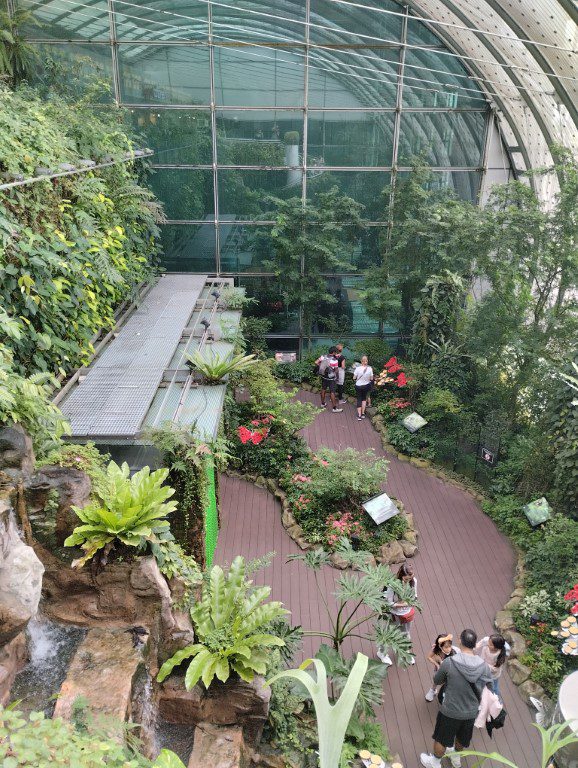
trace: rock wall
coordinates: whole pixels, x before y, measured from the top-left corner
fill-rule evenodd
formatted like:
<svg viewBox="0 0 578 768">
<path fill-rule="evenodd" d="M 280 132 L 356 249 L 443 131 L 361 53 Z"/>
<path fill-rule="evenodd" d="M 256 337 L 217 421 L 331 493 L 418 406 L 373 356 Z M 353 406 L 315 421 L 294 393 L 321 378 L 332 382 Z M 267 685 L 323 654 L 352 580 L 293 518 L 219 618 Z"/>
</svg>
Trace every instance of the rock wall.
<svg viewBox="0 0 578 768">
<path fill-rule="evenodd" d="M 16 483 L 29 476 L 34 464 L 34 458 L 31 440 L 19 426 L 0 429 L 0 704 L 6 703 L 15 675 L 25 664 L 27 656 L 24 631 L 29 621 L 36 613 L 41 594 L 43 566 L 33 549 L 22 541 L 12 507 L 16 498 Z"/>
</svg>

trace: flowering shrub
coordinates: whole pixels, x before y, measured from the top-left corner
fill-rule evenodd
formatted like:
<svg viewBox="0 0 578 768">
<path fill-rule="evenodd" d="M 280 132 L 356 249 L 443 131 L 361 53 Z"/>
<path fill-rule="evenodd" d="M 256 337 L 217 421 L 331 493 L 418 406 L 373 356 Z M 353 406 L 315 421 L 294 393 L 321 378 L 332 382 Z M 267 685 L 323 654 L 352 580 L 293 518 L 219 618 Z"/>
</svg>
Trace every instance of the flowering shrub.
<svg viewBox="0 0 578 768">
<path fill-rule="evenodd" d="M 334 548 L 343 537 L 350 539 L 352 535 L 360 537 L 364 534 L 364 529 L 360 521 L 354 517 L 351 512 L 338 512 L 328 516 L 326 521 L 327 529 L 326 540 L 329 547 Z"/>
<path fill-rule="evenodd" d="M 578 584 L 577 582 L 568 593 L 564 595 L 564 601 L 571 601 L 573 604 L 570 609 L 571 614 L 578 617 Z"/>
<path fill-rule="evenodd" d="M 273 415 L 267 415 L 258 419 L 253 419 L 250 423 L 253 428 L 253 430 L 245 426 L 238 426 L 237 433 L 242 444 L 250 442 L 256 446 L 269 436 L 270 427 L 269 426 L 274 419 Z"/>
<path fill-rule="evenodd" d="M 412 408 L 411 402 L 403 398 L 397 397 L 377 405 L 377 413 L 382 416 L 386 422 L 390 422 L 406 415 L 408 411 Z"/>
<path fill-rule="evenodd" d="M 391 357 L 384 365 L 383 370 L 379 373 L 375 379 L 376 386 L 381 387 L 387 384 L 391 384 L 400 388 L 404 387 L 408 384 L 408 380 L 403 370 L 402 366 L 398 361 L 396 357 Z"/>
</svg>

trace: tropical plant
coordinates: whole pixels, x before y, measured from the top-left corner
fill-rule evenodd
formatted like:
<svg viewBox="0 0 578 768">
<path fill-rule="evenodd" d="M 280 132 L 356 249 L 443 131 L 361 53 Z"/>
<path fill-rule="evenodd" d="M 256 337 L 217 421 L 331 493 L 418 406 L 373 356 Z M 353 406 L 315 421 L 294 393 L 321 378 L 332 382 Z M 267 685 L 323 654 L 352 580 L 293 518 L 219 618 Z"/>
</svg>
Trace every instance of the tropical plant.
<svg viewBox="0 0 578 768">
<path fill-rule="evenodd" d="M 422 610 L 412 588 L 404 584 L 394 576 L 388 566 L 368 564 L 368 553 L 353 550 L 349 542 L 344 538 L 337 548 L 337 554 L 348 564 L 356 567 L 356 572 L 343 572 L 336 581 L 337 614 L 330 608 L 318 578 L 318 570 L 331 564 L 330 554 L 321 549 L 312 550 L 302 554 L 290 556 L 289 560 L 300 560 L 313 571 L 315 581 L 328 617 L 330 631 L 312 630 L 303 634 L 329 639 L 334 650 L 339 651 L 347 638 L 352 637 L 367 639 L 396 654 L 398 665 L 405 667 L 411 662 L 411 641 L 399 628 L 390 622 L 388 613 L 384 616 L 385 605 L 383 595 L 384 590 L 391 586 L 398 597 L 417 610 Z"/>
<path fill-rule="evenodd" d="M 266 631 L 268 623 L 288 613 L 279 602 L 264 603 L 271 593 L 270 586 L 254 587 L 246 577 L 246 565 L 243 557 L 237 555 L 226 574 L 220 566 L 213 566 L 203 581 L 201 597 L 190 611 L 197 642 L 179 651 L 162 665 L 157 678 L 160 683 L 182 662 L 192 658 L 185 676 L 185 684 L 188 691 L 201 679 L 207 689 L 215 677 L 224 683 L 234 672 L 246 681 L 252 681 L 255 674 L 265 674 L 267 670 L 267 648 L 284 646 L 284 640 Z"/>
<path fill-rule="evenodd" d="M 65 541 L 65 546 L 81 546 L 86 553 L 72 563 L 73 567 L 81 567 L 100 550 L 104 550 L 100 561 L 106 561 L 109 552 L 118 541 L 125 545 L 142 549 L 148 542 L 157 543 L 169 532 L 169 522 L 164 518 L 176 509 L 178 503 L 168 500 L 174 493 L 173 489 L 163 484 L 168 475 L 168 469 L 161 469 L 151 472 L 147 465 L 131 477 L 129 467 L 125 461 L 120 468 L 115 462 L 110 462 L 107 469 L 107 477 L 109 484 L 109 494 L 102 503 L 94 502 L 83 508 L 71 507 L 84 524 L 76 527 L 73 532 Z"/>
<path fill-rule="evenodd" d="M 37 54 L 33 46 L 27 43 L 22 33 L 22 27 L 26 25 L 37 25 L 38 23 L 35 17 L 29 10 L 16 7 L 12 10 L 0 12 L 0 77 L 6 78 L 10 85 L 15 86 L 31 74 L 35 58 Z"/>
<path fill-rule="evenodd" d="M 221 289 L 219 300 L 219 304 L 223 309 L 230 310 L 238 310 L 242 309 L 248 305 L 255 303 L 254 299 L 246 296 L 244 288 L 229 286 Z"/>
<path fill-rule="evenodd" d="M 41 457 L 57 446 L 62 436 L 70 433 L 70 426 L 57 407 L 50 402 L 50 395 L 59 385 L 56 379 L 49 373 L 38 373 L 25 377 L 13 368 L 13 355 L 8 346 L 0 342 L 0 424 L 13 422 L 18 423 L 31 435 L 36 456 Z M 7 340 L 18 340 L 22 333 L 20 322 L 13 320 L 0 306 L 0 330 Z"/>
<path fill-rule="evenodd" d="M 183 764 L 173 752 L 163 749 L 153 764 L 134 749 L 130 749 L 117 738 L 112 738 L 101 728 L 96 727 L 92 724 L 78 723 L 79 728 L 59 718 L 55 719 L 46 718 L 43 712 L 21 713 L 11 705 L 0 711 L 0 760 L 5 768 L 48 766 L 52 768 L 184 768 Z"/>
<path fill-rule="evenodd" d="M 357 699 L 353 713 L 358 717 L 364 716 L 368 718 L 373 717 L 375 708 L 381 705 L 383 698 L 383 683 L 387 675 L 387 666 L 380 661 L 370 659 Z M 355 662 L 354 658 L 346 659 L 336 650 L 322 643 L 314 657 L 322 661 L 325 667 L 329 681 L 331 694 L 333 698 L 339 695 L 344 689 Z"/>
<path fill-rule="evenodd" d="M 297 669 L 280 672 L 268 681 L 269 685 L 281 679 L 295 679 L 304 686 L 312 699 L 317 721 L 319 752 L 319 768 L 338 768 L 346 733 L 368 666 L 368 658 L 359 652 L 339 698 L 334 705 L 330 703 L 327 690 L 327 675 L 324 663 L 318 659 L 308 659 Z M 316 678 L 304 671 L 311 663 L 315 666 Z"/>
<path fill-rule="evenodd" d="M 53 466 L 68 467 L 80 470 L 89 476 L 91 483 L 91 496 L 102 500 L 109 494 L 109 484 L 106 469 L 111 456 L 106 453 L 101 453 L 94 443 L 90 442 L 83 444 L 61 442 L 58 446 L 40 458 L 36 463 L 36 469 L 45 466 Z"/>
<path fill-rule="evenodd" d="M 334 185 L 330 190 L 318 193 L 304 205 L 301 199 L 296 197 L 286 200 L 275 198 L 267 199 L 273 209 L 263 215 L 275 222 L 272 232 L 258 236 L 255 246 L 263 255 L 263 269 L 271 272 L 282 281 L 285 302 L 288 306 L 297 305 L 301 308 L 305 333 L 310 333 L 313 322 L 321 304 L 329 305 L 337 303 L 335 297 L 328 288 L 326 273 L 350 271 L 353 267 L 350 262 L 352 247 L 363 230 L 361 216 L 362 206 L 351 198 L 340 193 L 338 187 Z"/>
<path fill-rule="evenodd" d="M 88 360 L 93 351 L 91 340 L 104 329 L 109 330 L 115 323 L 114 311 L 125 300 L 134 298 L 138 286 L 152 276 L 151 260 L 158 254 L 158 210 L 151 192 L 137 183 L 139 173 L 133 163 L 122 162 L 103 168 L 0 191 L 0 301 L 10 312 L 22 331 L 18 337 L 11 336 L 6 344 L 13 354 L 13 369 L 19 373 L 49 372 L 64 375 Z M 79 165 L 81 159 L 121 158 L 133 147 L 131 139 L 121 126 L 118 111 L 77 102 L 72 105 L 52 93 L 44 101 L 35 89 L 21 86 L 13 92 L 0 85 L 0 143 L 1 171 L 31 178 L 37 166 L 56 168 L 63 163 Z"/>
<path fill-rule="evenodd" d="M 578 737 L 572 733 L 566 733 L 570 728 L 574 721 L 567 721 L 563 723 L 553 725 L 548 728 L 544 728 L 536 723 L 532 724 L 539 730 L 542 743 L 542 752 L 540 761 L 536 768 L 551 768 L 552 764 L 552 758 L 562 749 L 569 746 L 578 744 Z M 474 750 L 465 750 L 461 752 L 461 756 L 465 757 L 470 756 L 482 758 L 474 764 L 474 768 L 484 765 L 487 760 L 503 764 L 511 768 L 518 768 L 515 763 L 496 752 L 490 753 L 485 753 Z"/>
<path fill-rule="evenodd" d="M 412 339 L 410 347 L 412 359 L 419 361 L 427 361 L 432 355 L 432 345 L 439 345 L 445 343 L 455 335 L 466 292 L 466 284 L 460 275 L 445 269 L 440 275 L 430 275 L 421 291 L 418 298 L 414 300 L 414 307 L 416 315 L 412 331 Z"/>
<path fill-rule="evenodd" d="M 247 355 L 230 353 L 221 355 L 211 350 L 209 355 L 197 350 L 191 355 L 187 355 L 188 364 L 191 369 L 198 370 L 203 376 L 207 383 L 212 384 L 220 383 L 229 374 L 246 370 L 257 362 L 255 354 Z"/>
</svg>

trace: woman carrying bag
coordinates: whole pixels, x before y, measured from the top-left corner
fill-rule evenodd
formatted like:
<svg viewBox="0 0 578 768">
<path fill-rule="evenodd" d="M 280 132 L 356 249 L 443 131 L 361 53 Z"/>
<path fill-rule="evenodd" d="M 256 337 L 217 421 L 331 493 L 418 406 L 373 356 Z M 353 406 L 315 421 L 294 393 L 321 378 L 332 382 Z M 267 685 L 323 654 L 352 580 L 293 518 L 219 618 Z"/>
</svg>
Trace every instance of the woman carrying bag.
<svg viewBox="0 0 578 768">
<path fill-rule="evenodd" d="M 399 598 L 392 587 L 388 587 L 383 593 L 384 599 L 389 609 L 390 614 L 394 622 L 399 628 L 403 632 L 411 639 L 410 632 L 410 626 L 415 616 L 415 609 Z M 414 574 L 413 567 L 410 563 L 406 562 L 399 568 L 396 578 L 405 585 L 411 587 L 416 598 L 417 596 L 417 580 Z M 390 657 L 378 650 L 378 656 L 383 663 L 392 663 Z M 415 664 L 415 659 L 412 655 L 410 664 Z"/>
<path fill-rule="evenodd" d="M 357 408 L 358 420 L 366 419 L 365 414 L 367 398 L 370 391 L 374 376 L 373 369 L 369 366 L 367 356 L 362 356 L 360 364 L 354 370 L 353 375 L 355 386 L 357 402 Z"/>
</svg>

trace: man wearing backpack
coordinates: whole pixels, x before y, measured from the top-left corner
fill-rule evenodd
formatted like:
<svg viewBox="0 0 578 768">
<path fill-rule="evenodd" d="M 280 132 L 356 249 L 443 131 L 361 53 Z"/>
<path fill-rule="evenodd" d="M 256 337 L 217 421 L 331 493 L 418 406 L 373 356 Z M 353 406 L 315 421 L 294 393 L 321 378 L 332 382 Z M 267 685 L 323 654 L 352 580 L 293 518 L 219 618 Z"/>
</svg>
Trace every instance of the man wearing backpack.
<svg viewBox="0 0 578 768">
<path fill-rule="evenodd" d="M 474 630 L 464 629 L 460 635 L 459 652 L 446 658 L 433 676 L 434 685 L 444 685 L 444 695 L 443 702 L 437 716 L 433 737 L 434 741 L 433 754 L 425 753 L 420 754 L 420 763 L 426 768 L 440 768 L 443 756 L 447 753 L 453 768 L 460 768 L 461 762 L 460 752 L 469 747 L 484 685 L 492 682 L 492 674 L 488 665 L 478 656 L 473 653 L 478 639 Z"/>
<path fill-rule="evenodd" d="M 329 390 L 330 399 L 333 413 L 339 413 L 344 410 L 338 407 L 336 395 L 339 361 L 336 347 L 331 347 L 328 354 L 320 357 L 315 361 L 321 380 L 321 405 L 323 409 L 326 405 L 326 394 Z"/>
</svg>

